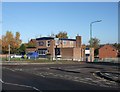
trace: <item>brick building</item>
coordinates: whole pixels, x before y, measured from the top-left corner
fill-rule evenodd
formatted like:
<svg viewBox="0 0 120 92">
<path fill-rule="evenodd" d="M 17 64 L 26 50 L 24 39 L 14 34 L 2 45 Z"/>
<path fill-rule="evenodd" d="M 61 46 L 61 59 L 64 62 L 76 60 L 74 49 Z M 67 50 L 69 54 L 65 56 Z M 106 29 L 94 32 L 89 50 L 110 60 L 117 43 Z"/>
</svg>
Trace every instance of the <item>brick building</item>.
<svg viewBox="0 0 120 92">
<path fill-rule="evenodd" d="M 84 61 L 86 60 L 85 51 L 85 46 L 82 45 L 82 41 L 81 36 L 76 36 L 76 39 L 60 38 L 61 39 L 56 38 L 56 39 L 53 37 L 46 37 L 36 38 L 36 47 L 37 48 L 33 49 L 39 53 L 39 57 L 44 58 L 45 58 L 47 53 L 49 53 L 54 60 L 57 56 L 58 59 L 73 60 Z M 94 57 L 94 52 L 92 56 Z"/>
<path fill-rule="evenodd" d="M 109 58 L 117 58 L 118 54 L 118 51 L 114 46 L 110 45 L 106 45 L 102 46 L 99 50 L 99 57 L 100 59 Z"/>
<path fill-rule="evenodd" d="M 25 45 L 27 46 L 26 50 L 27 54 L 29 52 L 33 52 L 37 51 L 36 44 L 36 39 L 32 39 Z"/>
</svg>

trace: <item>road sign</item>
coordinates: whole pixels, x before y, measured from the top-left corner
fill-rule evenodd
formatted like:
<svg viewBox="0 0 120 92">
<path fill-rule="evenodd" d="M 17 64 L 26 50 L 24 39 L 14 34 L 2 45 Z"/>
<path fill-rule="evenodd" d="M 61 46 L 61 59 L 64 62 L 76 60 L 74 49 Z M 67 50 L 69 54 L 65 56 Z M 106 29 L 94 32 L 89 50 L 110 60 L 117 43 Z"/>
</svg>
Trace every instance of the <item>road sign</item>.
<svg viewBox="0 0 120 92">
<path fill-rule="evenodd" d="M 90 49 L 88 48 L 85 49 L 85 54 L 90 54 Z"/>
<path fill-rule="evenodd" d="M 59 46 L 59 38 L 54 38 L 55 42 L 56 47 L 58 44 Z"/>
</svg>

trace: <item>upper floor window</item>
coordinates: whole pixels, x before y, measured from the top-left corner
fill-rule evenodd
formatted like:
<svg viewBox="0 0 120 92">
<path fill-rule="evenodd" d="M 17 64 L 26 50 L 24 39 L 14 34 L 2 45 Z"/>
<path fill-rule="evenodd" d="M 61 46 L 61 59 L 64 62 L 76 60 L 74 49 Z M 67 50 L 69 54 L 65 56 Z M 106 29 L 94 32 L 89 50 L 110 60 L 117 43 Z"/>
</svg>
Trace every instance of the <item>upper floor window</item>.
<svg viewBox="0 0 120 92">
<path fill-rule="evenodd" d="M 50 47 L 50 41 L 47 41 L 47 45 L 46 43 L 47 47 Z"/>
<path fill-rule="evenodd" d="M 44 42 L 43 41 L 39 41 L 41 42 L 38 42 L 39 46 L 44 46 Z"/>
<path fill-rule="evenodd" d="M 70 45 L 73 45 L 73 41 L 70 41 Z"/>
<path fill-rule="evenodd" d="M 66 45 L 67 43 L 67 41 L 65 39 L 63 42 L 63 45 Z"/>
</svg>

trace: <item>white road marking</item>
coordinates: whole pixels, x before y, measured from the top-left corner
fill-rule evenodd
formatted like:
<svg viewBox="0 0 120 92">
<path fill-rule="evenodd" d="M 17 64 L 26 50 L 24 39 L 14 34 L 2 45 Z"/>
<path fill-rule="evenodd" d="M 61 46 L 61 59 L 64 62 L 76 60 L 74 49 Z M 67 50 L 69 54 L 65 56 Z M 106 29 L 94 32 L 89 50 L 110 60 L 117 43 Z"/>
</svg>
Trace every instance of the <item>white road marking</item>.
<svg viewBox="0 0 120 92">
<path fill-rule="evenodd" d="M 40 91 L 40 90 L 35 87 L 26 85 L 23 85 L 11 83 L 4 82 L 4 84 L 13 85 L 22 87 L 31 88 L 35 90 Z"/>
<path fill-rule="evenodd" d="M 9 68 L 3 67 L 5 69 L 10 70 L 14 72 L 16 71 L 14 70 Z"/>
<path fill-rule="evenodd" d="M 33 89 L 41 92 L 40 90 L 35 87 L 31 86 L 18 84 L 12 83 L 10 83 L 2 81 L 2 79 L 0 79 L 0 82 L 5 84 L 18 86 L 22 87 L 31 88 Z"/>
<path fill-rule="evenodd" d="M 1 78 L 0 81 L 2 83 L 4 83 Z"/>
<path fill-rule="evenodd" d="M 38 91 L 43 92 L 41 91 L 35 87 L 31 86 L 18 84 L 12 83 L 10 83 L 2 81 L 2 79 L 0 79 L 0 82 L 5 84 L 12 85 L 21 86 L 22 87 L 31 88 Z M 6 68 L 4 66 L 4 68 L 12 71 L 14 72 L 16 71 L 8 68 Z"/>
</svg>

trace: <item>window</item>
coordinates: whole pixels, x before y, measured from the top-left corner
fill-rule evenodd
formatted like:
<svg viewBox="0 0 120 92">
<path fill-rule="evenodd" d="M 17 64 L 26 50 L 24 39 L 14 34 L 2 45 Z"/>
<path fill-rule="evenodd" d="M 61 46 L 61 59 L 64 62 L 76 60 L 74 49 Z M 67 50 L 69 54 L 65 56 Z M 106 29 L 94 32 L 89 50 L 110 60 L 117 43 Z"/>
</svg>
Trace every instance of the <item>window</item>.
<svg viewBox="0 0 120 92">
<path fill-rule="evenodd" d="M 38 51 L 39 55 L 46 55 L 47 49 L 41 49 L 39 50 Z"/>
<path fill-rule="evenodd" d="M 40 45 L 38 46 L 44 46 L 44 42 L 42 41 L 41 40 L 38 44 Z"/>
<path fill-rule="evenodd" d="M 70 45 L 73 45 L 73 41 L 70 41 Z"/>
<path fill-rule="evenodd" d="M 67 41 L 64 40 L 63 43 L 63 45 L 66 45 Z"/>
<path fill-rule="evenodd" d="M 50 42 L 49 40 L 47 44 L 48 46 L 49 48 L 50 46 Z"/>
<path fill-rule="evenodd" d="M 46 43 L 47 47 L 50 47 L 50 41 L 47 41 Z"/>
</svg>

